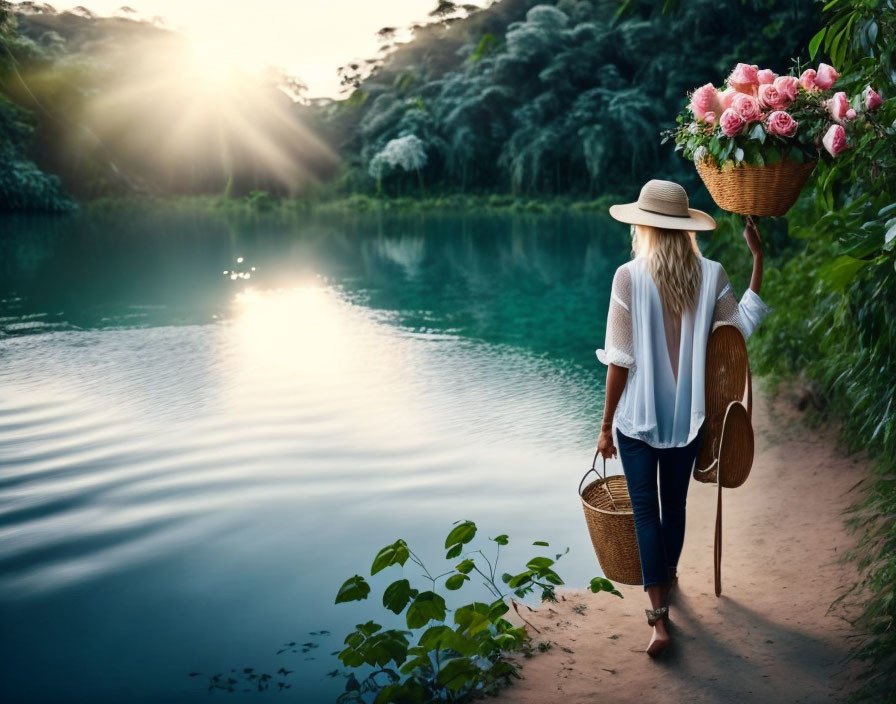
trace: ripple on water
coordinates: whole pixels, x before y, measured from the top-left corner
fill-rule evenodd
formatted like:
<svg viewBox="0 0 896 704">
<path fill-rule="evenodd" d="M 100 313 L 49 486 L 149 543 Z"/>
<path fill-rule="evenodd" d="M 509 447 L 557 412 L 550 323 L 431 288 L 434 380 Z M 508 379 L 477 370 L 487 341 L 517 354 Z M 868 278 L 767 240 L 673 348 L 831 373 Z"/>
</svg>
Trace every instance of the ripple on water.
<svg viewBox="0 0 896 704">
<path fill-rule="evenodd" d="M 551 448 L 579 443 L 591 432 L 582 410 L 589 392 L 581 374 L 569 373 L 557 362 L 507 346 L 485 344 L 449 334 L 411 331 L 391 324 L 388 316 L 350 303 L 333 288 L 298 294 L 257 294 L 229 321 L 203 326 L 60 332 L 4 340 L 5 363 L 0 380 L 6 392 L 0 408 L 0 589 L 8 594 L 37 589 L 49 590 L 154 559 L 168 551 L 187 551 L 277 505 L 297 512 L 325 512 L 334 501 L 355 500 L 399 507 L 412 498 L 435 502 L 468 492 L 489 492 L 501 478 L 531 484 L 536 478 L 519 476 L 514 468 L 531 448 Z"/>
</svg>

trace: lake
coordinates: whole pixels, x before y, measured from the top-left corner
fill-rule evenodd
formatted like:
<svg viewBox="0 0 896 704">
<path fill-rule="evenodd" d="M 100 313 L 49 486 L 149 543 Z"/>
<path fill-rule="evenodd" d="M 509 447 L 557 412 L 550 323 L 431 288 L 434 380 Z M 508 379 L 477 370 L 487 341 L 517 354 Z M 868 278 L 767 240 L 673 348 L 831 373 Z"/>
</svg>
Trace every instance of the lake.
<svg viewBox="0 0 896 704">
<path fill-rule="evenodd" d="M 94 212 L 55 218 L 5 216 L 0 221 L 0 602 L 4 702 L 207 702 L 207 674 L 236 672 L 237 693 L 212 692 L 220 701 L 332 701 L 345 683 L 333 654 L 356 622 L 382 618 L 381 589 L 399 574 L 395 566 L 369 579 L 370 564 L 377 550 L 401 537 L 436 570 L 446 566 L 443 541 L 455 520 L 475 520 L 483 538 L 507 532 L 511 543 L 501 554 L 502 570 L 519 572 L 544 539 L 562 553 L 556 569 L 571 587 L 583 587 L 599 572 L 575 489 L 593 456 L 602 409 L 605 370 L 593 353 L 602 344 L 612 273 L 630 255 L 627 227 L 597 215 L 343 215 L 240 219 L 174 209 L 170 212 Z M 244 667 L 259 672 L 294 671 L 275 679 L 293 685 L 288 692 L 242 693 Z M 354 573 L 367 576 L 374 589 L 368 602 L 334 605 L 338 586 Z M 460 592 L 470 600 L 487 596 L 474 580 Z"/>
</svg>

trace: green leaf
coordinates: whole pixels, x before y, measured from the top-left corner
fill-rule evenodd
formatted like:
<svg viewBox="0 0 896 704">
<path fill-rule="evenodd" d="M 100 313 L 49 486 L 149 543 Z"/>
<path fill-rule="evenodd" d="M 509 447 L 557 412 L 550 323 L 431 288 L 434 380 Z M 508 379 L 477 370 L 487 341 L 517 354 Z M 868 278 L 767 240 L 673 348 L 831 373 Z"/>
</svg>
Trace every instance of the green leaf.
<svg viewBox="0 0 896 704">
<path fill-rule="evenodd" d="M 462 553 L 463 549 L 463 544 L 459 543 L 451 548 L 446 554 L 446 559 L 452 559 L 458 557 Z"/>
<path fill-rule="evenodd" d="M 821 42 L 827 30 L 827 27 L 824 27 L 817 33 L 813 36 L 809 43 L 808 48 L 809 52 L 810 60 L 814 60 L 816 53 Z"/>
<path fill-rule="evenodd" d="M 466 632 L 471 636 L 487 628 L 490 623 L 489 615 L 491 610 L 490 605 L 480 602 L 475 602 L 458 608 L 455 612 L 454 621 L 460 627 L 462 632 Z"/>
<path fill-rule="evenodd" d="M 340 588 L 336 597 L 335 604 L 366 599 L 370 592 L 370 586 L 361 575 L 355 575 L 347 580 Z"/>
<path fill-rule="evenodd" d="M 412 589 L 407 579 L 403 579 L 395 582 L 388 586 L 384 592 L 382 600 L 384 607 L 397 614 L 401 613 L 410 601 L 419 592 L 415 589 Z"/>
<path fill-rule="evenodd" d="M 512 577 L 507 582 L 508 586 L 514 589 L 526 583 L 531 581 L 531 579 L 533 572 L 532 570 L 528 570 Z"/>
<path fill-rule="evenodd" d="M 375 558 L 372 565 L 371 572 L 372 576 L 386 567 L 396 563 L 402 565 L 406 562 L 409 556 L 409 551 L 404 540 L 400 539 L 394 543 L 381 549 Z"/>
<path fill-rule="evenodd" d="M 427 651 L 435 650 L 444 647 L 454 634 L 452 628 L 444 624 L 440 624 L 429 628 L 422 634 L 418 642 L 419 646 Z"/>
<path fill-rule="evenodd" d="M 471 521 L 464 521 L 452 529 L 446 539 L 445 544 L 446 549 L 456 545 L 469 543 L 475 535 L 477 530 L 475 523 Z"/>
<path fill-rule="evenodd" d="M 726 161 L 731 154 L 734 148 L 735 143 L 733 139 L 728 139 L 724 148 L 721 155 L 721 161 Z"/>
<path fill-rule="evenodd" d="M 744 157 L 744 150 L 739 147 L 734 150 L 734 159 L 739 163 L 743 161 Z"/>
<path fill-rule="evenodd" d="M 454 630 L 447 625 L 442 624 L 428 628 L 419 640 L 419 647 L 429 654 L 439 651 L 450 650 L 468 656 L 476 653 L 478 644 L 467 636 Z"/>
<path fill-rule="evenodd" d="M 442 621 L 445 617 L 446 609 L 444 598 L 432 591 L 426 591 L 418 594 L 411 603 L 408 608 L 406 615 L 406 621 L 409 628 L 418 628 L 424 626 L 432 620 Z"/>
<path fill-rule="evenodd" d="M 847 284 L 851 282 L 859 270 L 868 263 L 866 260 L 858 259 L 845 255 L 836 258 L 832 261 L 819 268 L 819 276 L 831 286 L 836 289 L 841 290 L 845 288 Z"/>
<path fill-rule="evenodd" d="M 766 133 L 764 128 L 761 122 L 756 122 L 749 130 L 747 133 L 748 139 L 759 141 L 760 143 L 764 143 L 766 137 Z"/>
<path fill-rule="evenodd" d="M 418 646 L 415 646 L 408 649 L 408 654 L 413 656 L 399 669 L 402 674 L 410 674 L 417 670 L 423 673 L 431 672 L 432 668 L 432 662 L 429 655 L 429 649 Z M 424 701 L 422 695 L 417 701 Z"/>
<path fill-rule="evenodd" d="M 491 539 L 499 545 L 505 546 L 508 544 L 509 540 L 508 536 L 505 534 L 503 534 Z"/>
<path fill-rule="evenodd" d="M 347 667 L 361 667 L 364 663 L 364 659 L 361 653 L 360 653 L 353 647 L 348 647 L 339 653 L 338 656 L 339 660 Z"/>
<path fill-rule="evenodd" d="M 623 599 L 623 596 L 614 586 L 609 580 L 601 577 L 596 577 L 591 580 L 589 587 L 593 593 L 606 592 L 613 594 Z"/>
<path fill-rule="evenodd" d="M 563 581 L 555 571 L 548 569 L 539 571 L 538 577 L 548 582 L 555 585 L 562 585 Z"/>
<path fill-rule="evenodd" d="M 896 211 L 896 203 L 892 203 L 886 206 L 885 206 L 878 211 L 878 216 L 883 217 L 887 215 L 892 212 Z"/>
<path fill-rule="evenodd" d="M 363 624 L 356 625 L 357 631 L 364 636 L 368 636 L 368 637 L 381 630 L 383 626 L 371 620 Z"/>
<path fill-rule="evenodd" d="M 455 568 L 457 571 L 463 574 L 467 574 L 472 571 L 475 565 L 473 560 L 468 558 L 461 562 L 456 565 Z"/>
<path fill-rule="evenodd" d="M 456 574 L 449 577 L 448 578 L 445 583 L 445 587 L 450 590 L 458 590 L 463 586 L 464 582 L 469 580 L 471 578 L 466 574 Z"/>
<path fill-rule="evenodd" d="M 545 541 L 534 541 L 532 544 L 535 546 L 549 546 L 549 543 Z"/>
<path fill-rule="evenodd" d="M 489 621 L 496 622 L 501 617 L 509 611 L 510 607 L 503 599 L 499 599 L 491 604 L 488 615 Z"/>
<path fill-rule="evenodd" d="M 885 246 L 888 246 L 896 237 L 896 218 L 888 220 L 885 226 L 887 229 L 885 235 Z"/>
<path fill-rule="evenodd" d="M 443 686 L 452 691 L 457 692 L 466 687 L 468 682 L 476 680 L 482 673 L 482 669 L 468 658 L 455 658 L 444 664 L 443 664 L 436 677 L 437 681 Z"/>
<path fill-rule="evenodd" d="M 537 570 L 547 568 L 554 564 L 554 560 L 547 557 L 534 557 L 525 565 L 532 570 Z"/>
</svg>

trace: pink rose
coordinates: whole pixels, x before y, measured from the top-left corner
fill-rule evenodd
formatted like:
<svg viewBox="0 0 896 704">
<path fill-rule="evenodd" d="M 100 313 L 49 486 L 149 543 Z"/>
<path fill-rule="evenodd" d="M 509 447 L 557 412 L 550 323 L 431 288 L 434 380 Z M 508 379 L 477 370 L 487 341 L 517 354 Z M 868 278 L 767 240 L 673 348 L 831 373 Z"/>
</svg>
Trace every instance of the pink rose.
<svg viewBox="0 0 896 704">
<path fill-rule="evenodd" d="M 706 122 L 710 124 L 714 124 L 716 120 L 716 116 L 715 112 L 711 111 L 707 111 L 709 112 L 706 112 L 704 117 Z"/>
<path fill-rule="evenodd" d="M 810 68 L 805 70 L 801 75 L 798 82 L 808 91 L 813 91 L 821 89 L 816 84 L 816 78 L 817 74 L 815 70 Z"/>
<path fill-rule="evenodd" d="M 737 134 L 743 129 L 746 124 L 746 119 L 733 108 L 726 108 L 719 118 L 719 123 L 722 133 L 726 136 L 731 137 Z"/>
<path fill-rule="evenodd" d="M 793 76 L 780 76 L 774 80 L 774 85 L 780 94 L 786 97 L 788 104 L 795 99 L 799 83 L 799 79 Z"/>
<path fill-rule="evenodd" d="M 739 92 L 732 88 L 726 88 L 725 90 L 718 92 L 718 99 L 721 111 L 730 107 L 734 98 Z"/>
<path fill-rule="evenodd" d="M 883 101 L 880 95 L 869 86 L 864 90 L 864 99 L 865 109 L 868 111 L 874 111 L 882 105 Z"/>
<path fill-rule="evenodd" d="M 770 113 L 765 121 L 765 128 L 767 133 L 787 137 L 793 136 L 796 132 L 798 124 L 789 113 L 782 110 L 777 110 Z"/>
<path fill-rule="evenodd" d="M 757 81 L 760 86 L 773 83 L 777 75 L 773 71 L 769 69 L 762 69 L 757 72 Z"/>
<path fill-rule="evenodd" d="M 822 141 L 825 149 L 833 156 L 835 156 L 847 148 L 846 134 L 843 126 L 838 124 L 832 124 L 824 136 Z"/>
<path fill-rule="evenodd" d="M 761 107 L 758 99 L 748 94 L 740 93 L 734 96 L 732 103 L 731 108 L 741 115 L 747 122 L 753 122 L 758 121 L 761 117 Z"/>
<path fill-rule="evenodd" d="M 758 99 L 761 105 L 776 110 L 781 110 L 787 107 L 790 103 L 786 96 L 782 94 L 772 83 L 767 84 L 760 84 L 758 90 Z"/>
<path fill-rule="evenodd" d="M 719 107 L 717 90 L 710 82 L 694 90 L 691 99 L 690 107 L 696 119 L 705 121 L 707 112 L 717 112 Z"/>
<path fill-rule="evenodd" d="M 851 108 L 850 108 L 846 111 L 845 115 L 845 119 L 850 120 L 854 119 L 855 118 L 857 113 L 856 113 L 855 109 Z"/>
<path fill-rule="evenodd" d="M 840 75 L 833 67 L 822 62 L 819 66 L 815 79 L 815 85 L 823 90 L 827 90 L 833 87 L 834 84 Z"/>
<path fill-rule="evenodd" d="M 831 116 L 836 122 L 840 123 L 844 120 L 846 113 L 850 108 L 845 92 L 837 92 L 833 97 L 825 102 L 828 111 Z"/>
<path fill-rule="evenodd" d="M 727 79 L 727 84 L 731 87 L 740 92 L 753 93 L 753 87 L 758 84 L 758 65 L 750 65 L 743 63 L 738 63 Z"/>
</svg>

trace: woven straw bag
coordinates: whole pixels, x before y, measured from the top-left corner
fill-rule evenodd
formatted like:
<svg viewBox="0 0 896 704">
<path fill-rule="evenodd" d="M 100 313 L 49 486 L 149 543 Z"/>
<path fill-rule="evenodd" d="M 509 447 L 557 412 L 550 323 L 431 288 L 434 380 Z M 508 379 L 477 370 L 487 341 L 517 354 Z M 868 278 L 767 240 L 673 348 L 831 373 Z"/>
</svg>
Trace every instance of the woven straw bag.
<svg viewBox="0 0 896 704">
<path fill-rule="evenodd" d="M 710 334 L 706 356 L 706 367 L 713 375 L 712 379 L 707 378 L 705 384 L 705 425 L 704 438 L 697 456 L 693 474 L 696 480 L 708 483 L 719 483 L 726 488 L 735 488 L 746 482 L 752 464 L 728 462 L 719 478 L 720 446 L 723 428 L 731 403 L 736 400 L 745 407 L 747 417 L 752 418 L 752 380 L 745 340 L 740 330 L 734 324 L 721 324 Z M 742 444 L 740 436 L 735 436 L 726 449 L 733 452 Z M 742 449 L 752 457 L 752 447 Z"/>
<path fill-rule="evenodd" d="M 719 325 L 711 334 L 707 348 L 707 374 L 713 373 L 713 379 L 707 378 L 705 386 L 706 429 L 694 467 L 693 476 L 698 481 L 717 484 L 717 509 L 714 540 L 714 582 L 716 597 L 721 595 L 722 507 L 722 488 L 735 488 L 741 486 L 750 474 L 754 452 L 754 439 L 751 422 L 752 408 L 752 381 L 745 341 L 739 328 L 730 324 Z"/>
<path fill-rule="evenodd" d="M 785 214 L 795 203 L 807 179 L 817 164 L 817 159 L 806 163 L 798 163 L 785 158 L 773 164 L 757 166 L 727 162 L 720 168 L 711 156 L 696 162 L 696 169 L 716 204 L 724 210 L 743 215 L 766 216 L 780 216 Z"/>
<path fill-rule="evenodd" d="M 596 452 L 591 468 L 587 470 L 580 483 L 578 490 L 591 540 L 602 571 L 607 579 L 621 584 L 640 585 L 643 580 L 631 501 L 624 475 L 606 476 L 606 458 L 603 458 L 603 474 L 583 488 L 586 479 L 592 471 L 597 475 L 596 463 L 599 452 Z"/>
</svg>

